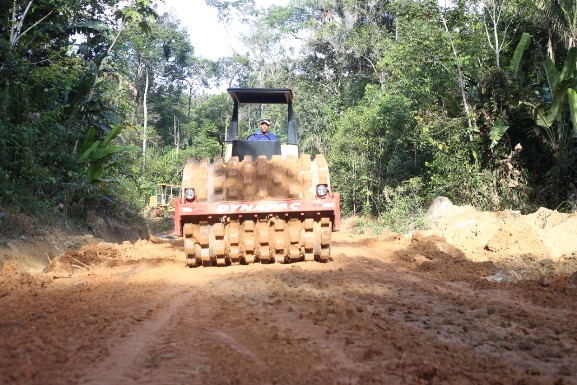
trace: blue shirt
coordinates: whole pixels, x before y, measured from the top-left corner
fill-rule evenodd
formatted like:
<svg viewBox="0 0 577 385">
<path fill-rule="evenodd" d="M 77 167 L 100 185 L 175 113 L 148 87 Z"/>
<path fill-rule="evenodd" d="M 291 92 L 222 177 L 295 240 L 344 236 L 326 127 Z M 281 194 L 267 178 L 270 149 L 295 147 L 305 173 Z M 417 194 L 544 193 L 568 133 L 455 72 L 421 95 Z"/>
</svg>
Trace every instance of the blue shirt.
<svg viewBox="0 0 577 385">
<path fill-rule="evenodd" d="M 278 141 L 278 137 L 274 134 L 270 132 L 269 131 L 266 135 L 262 134 L 260 130 L 256 130 L 248 139 L 248 140 L 253 141 L 259 141 L 263 140 L 268 141 L 266 140 L 274 141 Z"/>
</svg>

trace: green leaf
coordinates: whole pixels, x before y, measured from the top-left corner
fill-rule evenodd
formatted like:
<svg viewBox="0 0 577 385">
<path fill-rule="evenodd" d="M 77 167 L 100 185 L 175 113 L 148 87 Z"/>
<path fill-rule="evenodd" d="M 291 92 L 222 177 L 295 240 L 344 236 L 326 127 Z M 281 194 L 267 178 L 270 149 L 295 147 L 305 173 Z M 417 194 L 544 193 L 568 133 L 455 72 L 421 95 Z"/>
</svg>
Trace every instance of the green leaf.
<svg viewBox="0 0 577 385">
<path fill-rule="evenodd" d="M 548 127 L 556 120 L 560 120 L 562 114 L 566 109 L 567 91 L 571 86 L 574 82 L 573 77 L 568 79 L 564 79 L 558 83 L 552 91 L 553 101 L 550 109 L 545 119 Z"/>
<path fill-rule="evenodd" d="M 94 75 L 95 74 L 98 72 L 98 68 L 99 68 L 102 62 L 108 55 L 108 51 L 104 51 L 104 52 L 96 56 L 93 62 L 94 66 L 90 68 Z"/>
<path fill-rule="evenodd" d="M 566 79 L 575 78 L 576 73 L 577 69 L 576 70 L 577 60 L 577 47 L 572 47 L 569 51 L 566 58 L 565 58 L 563 67 L 559 75 L 559 82 Z"/>
<path fill-rule="evenodd" d="M 83 98 L 89 94 L 93 84 L 96 78 L 94 74 L 89 73 L 84 75 L 74 87 L 73 89 L 68 92 L 65 96 L 67 105 L 68 105 L 65 109 L 65 113 L 70 115 L 74 110 L 78 102 Z"/>
<path fill-rule="evenodd" d="M 523 54 L 528 48 L 530 44 L 531 40 L 530 33 L 523 33 L 519 42 L 516 48 L 512 59 L 510 63 L 509 68 L 513 75 L 513 78 L 515 78 L 521 66 L 521 62 Z"/>
<path fill-rule="evenodd" d="M 504 134 L 508 130 L 509 126 L 504 123 L 502 119 L 497 119 L 491 128 L 490 135 L 491 143 L 490 147 L 491 149 L 495 147 L 499 142 Z"/>
<path fill-rule="evenodd" d="M 543 64 L 547 77 L 549 87 L 552 91 L 555 88 L 559 81 L 559 73 L 551 59 L 548 56 Z"/>
<path fill-rule="evenodd" d="M 548 116 L 547 112 L 538 105 L 525 101 L 521 101 L 518 105 L 529 107 L 530 112 L 537 125 L 543 127 L 550 127 L 553 122 L 548 120 L 547 117 Z"/>
<path fill-rule="evenodd" d="M 98 160 L 103 159 L 108 159 L 111 155 L 123 152 L 137 151 L 140 150 L 140 146 L 119 146 L 109 145 L 99 149 L 92 154 L 92 159 Z"/>
<path fill-rule="evenodd" d="M 96 134 L 96 130 L 95 128 L 91 126 L 85 136 L 81 149 L 81 154 L 82 154 L 92 146 L 94 142 L 93 140 Z"/>
<path fill-rule="evenodd" d="M 102 176 L 104 159 L 94 162 L 92 162 L 87 173 L 88 178 L 90 179 L 93 184 L 95 182 L 100 178 L 101 174 Z"/>
<path fill-rule="evenodd" d="M 89 148 L 82 152 L 82 153 L 79 159 L 81 161 L 89 161 L 92 157 L 93 159 L 93 155 L 97 150 L 100 144 L 100 141 L 95 141 Z"/>
<path fill-rule="evenodd" d="M 111 124 L 116 125 L 120 124 L 121 122 L 121 120 L 116 113 L 110 111 L 106 111 L 103 110 L 99 111 L 99 114 L 111 123 Z"/>
<path fill-rule="evenodd" d="M 118 124 L 117 125 L 113 127 L 113 128 L 109 133 L 106 138 L 103 144 L 103 147 L 107 147 L 112 140 L 120 133 L 122 129 L 122 125 Z"/>
<path fill-rule="evenodd" d="M 571 88 L 570 87 L 567 91 L 572 122 L 573 124 L 574 135 L 577 135 L 577 91 Z"/>
<path fill-rule="evenodd" d="M 567 90 L 574 85 L 576 76 L 577 52 L 577 48 L 573 47 L 569 51 L 564 63 L 562 70 L 558 71 L 550 58 L 547 58 L 543 64 L 546 72 L 548 81 L 552 96 L 552 103 L 549 111 L 545 114 L 539 114 L 541 119 L 536 122 L 541 126 L 546 127 L 550 127 L 555 120 L 560 120 L 562 113 L 566 111 Z"/>
</svg>

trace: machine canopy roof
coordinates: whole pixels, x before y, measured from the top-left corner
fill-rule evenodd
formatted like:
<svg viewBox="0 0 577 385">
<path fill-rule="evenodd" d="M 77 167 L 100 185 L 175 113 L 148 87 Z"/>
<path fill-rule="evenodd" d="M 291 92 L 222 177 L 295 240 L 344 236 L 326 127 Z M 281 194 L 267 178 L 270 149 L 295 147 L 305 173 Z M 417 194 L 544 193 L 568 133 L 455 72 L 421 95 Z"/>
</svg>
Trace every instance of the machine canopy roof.
<svg viewBox="0 0 577 385">
<path fill-rule="evenodd" d="M 291 104 L 293 99 L 293 94 L 291 89 L 283 88 L 229 88 L 227 90 L 230 95 L 237 103 L 242 104 Z"/>
</svg>

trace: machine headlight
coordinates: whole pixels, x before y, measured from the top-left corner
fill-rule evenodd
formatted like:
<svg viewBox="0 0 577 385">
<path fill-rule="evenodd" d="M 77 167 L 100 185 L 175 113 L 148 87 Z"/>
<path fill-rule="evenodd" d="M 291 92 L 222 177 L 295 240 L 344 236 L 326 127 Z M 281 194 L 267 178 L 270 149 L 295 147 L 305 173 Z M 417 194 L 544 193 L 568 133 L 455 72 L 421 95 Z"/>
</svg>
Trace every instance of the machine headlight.
<svg viewBox="0 0 577 385">
<path fill-rule="evenodd" d="M 328 189 L 327 186 L 323 184 L 319 184 L 316 188 L 316 193 L 318 197 L 322 198 L 326 197 L 328 193 Z"/>
<path fill-rule="evenodd" d="M 184 193 L 185 199 L 188 201 L 194 201 L 195 197 L 195 192 L 194 188 L 185 188 Z"/>
</svg>

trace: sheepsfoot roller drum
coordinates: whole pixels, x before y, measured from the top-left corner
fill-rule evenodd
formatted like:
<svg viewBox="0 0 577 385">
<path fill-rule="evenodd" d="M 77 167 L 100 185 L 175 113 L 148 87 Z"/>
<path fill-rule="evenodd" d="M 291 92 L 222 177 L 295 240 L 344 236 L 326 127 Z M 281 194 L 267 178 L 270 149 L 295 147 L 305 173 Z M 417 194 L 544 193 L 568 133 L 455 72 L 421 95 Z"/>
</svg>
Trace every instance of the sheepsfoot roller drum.
<svg viewBox="0 0 577 385">
<path fill-rule="evenodd" d="M 175 227 L 184 239 L 184 248 L 188 266 L 221 266 L 233 264 L 270 263 L 287 263 L 301 261 L 329 261 L 331 233 L 339 228 L 339 194 L 330 190 L 325 158 L 319 154 L 312 162 L 309 156 L 303 155 L 299 158 L 288 157 L 283 163 L 275 163 L 276 157 L 269 161 L 264 156 L 255 162 L 246 158 L 242 162 L 234 158 L 224 164 L 220 158 L 211 163 L 206 160 L 196 161 L 190 160 L 185 167 L 183 182 L 184 198 L 175 202 Z M 263 171 L 259 177 L 259 167 Z"/>
<path fill-rule="evenodd" d="M 224 266 L 234 264 L 271 263 L 290 263 L 300 261 L 312 261 L 327 262 L 330 257 L 331 232 L 339 230 L 340 224 L 339 194 L 332 191 L 327 163 L 323 155 L 299 155 L 292 109 L 292 92 L 287 89 L 228 89 L 235 105 L 227 140 L 226 155 L 211 162 L 208 158 L 190 159 L 184 167 L 181 198 L 175 201 L 175 232 L 184 239 L 184 249 L 188 266 Z M 283 144 L 266 141 L 245 141 L 237 139 L 238 119 L 238 105 L 244 103 L 272 103 L 288 105 L 288 131 L 289 143 Z"/>
</svg>

